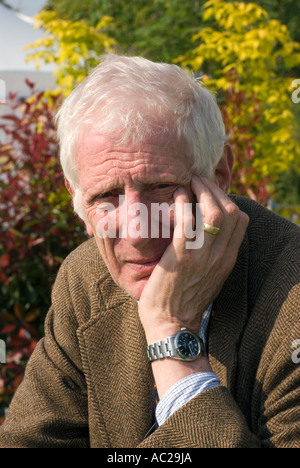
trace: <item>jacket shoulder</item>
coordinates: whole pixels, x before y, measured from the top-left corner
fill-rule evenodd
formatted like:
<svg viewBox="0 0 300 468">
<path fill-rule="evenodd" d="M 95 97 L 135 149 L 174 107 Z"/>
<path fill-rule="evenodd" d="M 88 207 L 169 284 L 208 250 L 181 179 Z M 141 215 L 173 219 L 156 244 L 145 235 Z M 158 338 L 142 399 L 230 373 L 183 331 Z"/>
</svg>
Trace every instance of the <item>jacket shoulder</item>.
<svg viewBox="0 0 300 468">
<path fill-rule="evenodd" d="M 76 267 L 77 264 L 80 269 L 85 265 L 89 265 L 91 262 L 95 262 L 101 261 L 101 257 L 94 238 L 90 238 L 81 244 L 68 255 L 64 260 L 63 265 L 67 267 Z"/>
<path fill-rule="evenodd" d="M 52 303 L 57 310 L 64 310 L 66 315 L 68 309 L 70 313 L 75 313 L 79 325 L 84 323 L 90 319 L 93 307 L 99 310 L 100 302 L 99 295 L 100 289 L 107 290 L 106 283 L 112 281 L 104 261 L 102 259 L 94 238 L 92 238 L 83 243 L 68 255 L 62 264 L 58 272 L 52 292 Z"/>
<path fill-rule="evenodd" d="M 249 216 L 250 220 L 247 232 L 250 248 L 259 250 L 262 249 L 268 249 L 272 246 L 280 244 L 283 248 L 296 248 L 299 253 L 300 237 L 300 227 L 286 219 L 276 214 L 267 208 L 252 200 L 245 197 L 234 195 L 229 195 L 233 202 L 237 204 L 239 208 Z"/>
</svg>

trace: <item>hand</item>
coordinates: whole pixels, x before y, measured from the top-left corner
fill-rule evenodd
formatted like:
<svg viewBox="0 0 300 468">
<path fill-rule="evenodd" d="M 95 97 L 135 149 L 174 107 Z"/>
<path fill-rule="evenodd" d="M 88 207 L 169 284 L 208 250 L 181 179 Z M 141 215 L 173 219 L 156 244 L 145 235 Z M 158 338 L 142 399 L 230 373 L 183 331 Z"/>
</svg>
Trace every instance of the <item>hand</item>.
<svg viewBox="0 0 300 468">
<path fill-rule="evenodd" d="M 177 222 L 172 240 L 148 281 L 141 296 L 139 304 L 139 312 L 141 321 L 144 327 L 148 343 L 153 343 L 179 331 L 183 327 L 198 333 L 203 313 L 220 292 L 224 283 L 235 265 L 239 249 L 243 240 L 249 220 L 248 216 L 244 213 L 229 199 L 227 195 L 212 182 L 206 178 L 193 176 L 191 186 L 198 203 L 204 204 L 204 222 L 220 228 L 219 234 L 215 235 L 204 232 L 204 245 L 196 250 L 186 249 L 185 244 L 187 240 L 184 234 L 178 239 L 176 234 L 179 229 L 184 233 L 184 226 L 189 220 L 183 218 L 183 204 L 190 202 L 186 191 L 182 188 L 176 191 L 174 195 Z"/>
</svg>

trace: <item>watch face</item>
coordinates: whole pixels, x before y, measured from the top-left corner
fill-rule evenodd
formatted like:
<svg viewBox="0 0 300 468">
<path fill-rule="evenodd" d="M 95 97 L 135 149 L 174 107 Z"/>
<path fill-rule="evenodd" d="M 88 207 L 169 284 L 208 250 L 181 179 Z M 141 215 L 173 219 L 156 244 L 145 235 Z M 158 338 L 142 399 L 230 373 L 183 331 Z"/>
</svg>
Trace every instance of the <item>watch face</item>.
<svg viewBox="0 0 300 468">
<path fill-rule="evenodd" d="M 191 332 L 187 331 L 183 331 L 178 334 L 175 339 L 175 346 L 180 358 L 188 360 L 194 360 L 201 352 L 201 344 L 199 338 Z"/>
</svg>

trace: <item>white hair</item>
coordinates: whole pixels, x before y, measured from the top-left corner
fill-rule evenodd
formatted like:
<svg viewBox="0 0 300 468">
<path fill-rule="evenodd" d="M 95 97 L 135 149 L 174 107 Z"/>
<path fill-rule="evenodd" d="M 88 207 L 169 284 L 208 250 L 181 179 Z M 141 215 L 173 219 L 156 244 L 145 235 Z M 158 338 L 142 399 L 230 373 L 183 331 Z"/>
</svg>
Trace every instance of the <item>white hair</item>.
<svg viewBox="0 0 300 468">
<path fill-rule="evenodd" d="M 223 154 L 223 149 L 226 138 L 223 120 L 214 95 L 198 82 L 193 76 L 177 66 L 164 63 L 155 63 L 141 57 L 130 57 L 108 54 L 104 59 L 64 102 L 57 115 L 57 129 L 60 146 L 60 157 L 64 174 L 75 193 L 74 202 L 75 211 L 82 217 L 80 188 L 76 162 L 76 145 L 80 132 L 88 126 L 100 135 L 107 136 L 117 145 L 123 146 L 130 142 L 140 147 L 154 137 L 163 137 L 166 145 L 173 141 L 183 142 L 186 150 L 185 157 L 192 161 L 194 172 L 212 178 L 216 167 Z"/>
</svg>

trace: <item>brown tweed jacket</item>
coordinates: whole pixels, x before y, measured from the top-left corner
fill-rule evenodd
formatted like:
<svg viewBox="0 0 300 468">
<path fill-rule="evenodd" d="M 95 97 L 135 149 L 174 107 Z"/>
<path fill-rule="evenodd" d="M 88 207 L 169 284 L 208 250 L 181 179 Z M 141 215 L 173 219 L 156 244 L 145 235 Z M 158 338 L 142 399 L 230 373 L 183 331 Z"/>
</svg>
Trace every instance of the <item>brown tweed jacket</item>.
<svg viewBox="0 0 300 468">
<path fill-rule="evenodd" d="M 209 332 L 209 351 L 211 364 L 223 386 L 206 391 L 192 400 L 174 414 L 157 430 L 145 439 L 153 418 L 153 379 L 150 365 L 147 361 L 145 337 L 138 316 L 136 302 L 115 285 L 98 253 L 94 240 L 87 241 L 68 257 L 61 268 L 53 292 L 53 303 L 46 320 L 45 338 L 41 340 L 27 367 L 25 378 L 15 395 L 5 423 L 0 432 L 0 447 L 133 447 L 144 448 L 189 447 L 300 447 L 300 365 L 292 360 L 293 342 L 300 338 L 300 285 L 299 281 L 300 259 L 299 253 L 300 229 L 251 201 L 240 197 L 231 197 L 248 214 L 251 220 L 235 267 L 214 304 Z"/>
</svg>

